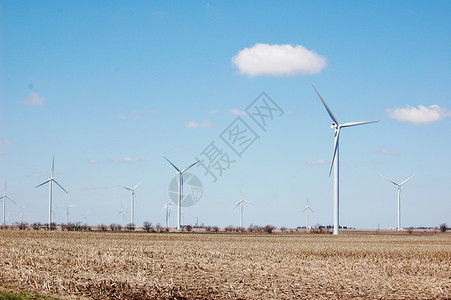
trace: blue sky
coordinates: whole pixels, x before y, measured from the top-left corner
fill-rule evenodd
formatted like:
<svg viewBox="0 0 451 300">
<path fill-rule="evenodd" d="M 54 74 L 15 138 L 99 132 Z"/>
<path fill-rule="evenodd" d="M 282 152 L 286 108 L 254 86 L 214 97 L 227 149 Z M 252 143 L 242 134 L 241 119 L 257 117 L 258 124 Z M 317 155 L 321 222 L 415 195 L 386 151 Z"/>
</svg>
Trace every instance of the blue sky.
<svg viewBox="0 0 451 300">
<path fill-rule="evenodd" d="M 234 208 L 241 196 L 255 205 L 245 207 L 244 224 L 296 227 L 305 225 L 304 209 L 307 197 L 314 212 L 309 215 L 309 224 L 333 224 L 333 178 L 328 176 L 333 146 L 333 132 L 330 119 L 312 87 L 313 83 L 340 122 L 375 120 L 379 123 L 344 129 L 340 137 L 340 225 L 362 228 L 391 228 L 397 224 L 396 186 L 380 178 L 380 174 L 399 182 L 416 174 L 403 188 L 402 226 L 437 226 L 445 221 L 450 225 L 451 197 L 450 179 L 451 81 L 451 3 L 447 1 L 286 1 L 209 2 L 163 1 L 83 1 L 71 2 L 49 1 L 0 1 L 0 182 L 7 182 L 7 195 L 24 207 L 24 221 L 46 223 L 48 216 L 48 187 L 34 187 L 47 179 L 55 155 L 55 177 L 70 193 L 54 188 L 55 222 L 65 222 L 65 202 L 75 205 L 70 212 L 71 221 L 88 221 L 91 225 L 119 223 L 121 205 L 130 212 L 130 193 L 118 185 L 133 186 L 144 180 L 136 192 L 137 199 L 135 219 L 139 225 L 146 221 L 164 224 L 163 205 L 169 200 L 168 185 L 175 175 L 174 169 L 163 159 L 164 155 L 181 169 L 193 163 L 212 142 L 234 161 L 214 182 L 199 165 L 190 170 L 202 181 L 204 192 L 198 203 L 183 210 L 185 224 L 201 223 L 222 226 L 239 225 L 239 210 Z M 221 140 L 221 135 L 239 117 L 259 136 L 239 157 Z M 244 111 L 263 92 L 281 108 L 263 131 Z M 20 220 L 20 208 L 7 202 L 8 224 Z M 172 224 L 176 222 L 174 209 Z"/>
</svg>

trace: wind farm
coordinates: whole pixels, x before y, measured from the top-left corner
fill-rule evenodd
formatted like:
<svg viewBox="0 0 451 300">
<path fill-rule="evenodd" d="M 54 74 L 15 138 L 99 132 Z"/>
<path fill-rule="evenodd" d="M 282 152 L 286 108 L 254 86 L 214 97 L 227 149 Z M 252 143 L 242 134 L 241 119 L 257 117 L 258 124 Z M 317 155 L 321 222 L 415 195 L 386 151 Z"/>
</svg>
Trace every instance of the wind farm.
<svg viewBox="0 0 451 300">
<path fill-rule="evenodd" d="M 451 2 L 444 0 L 411 2 L 336 2 L 295 1 L 281 2 L 187 1 L 168 1 L 40 1 L 2 1 L 0 5 L 1 34 L 0 53 L 0 299 L 389 299 L 449 299 L 451 294 L 451 187 L 450 183 L 451 115 Z"/>
</svg>

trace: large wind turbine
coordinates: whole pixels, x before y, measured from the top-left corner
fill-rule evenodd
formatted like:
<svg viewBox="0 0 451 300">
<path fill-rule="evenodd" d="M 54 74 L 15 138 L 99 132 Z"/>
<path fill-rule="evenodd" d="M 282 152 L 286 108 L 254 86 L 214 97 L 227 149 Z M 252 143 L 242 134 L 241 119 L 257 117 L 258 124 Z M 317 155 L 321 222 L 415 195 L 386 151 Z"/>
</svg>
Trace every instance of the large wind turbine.
<svg viewBox="0 0 451 300">
<path fill-rule="evenodd" d="M 398 225 L 397 230 L 400 231 L 401 229 L 401 186 L 414 177 L 415 175 L 412 176 L 405 180 L 399 184 L 392 180 L 385 177 L 381 175 L 381 177 L 382 177 L 392 183 L 398 187 Z"/>
<path fill-rule="evenodd" d="M 308 196 L 307 198 L 307 204 L 304 210 L 303 210 L 306 214 L 306 229 L 308 229 L 308 211 L 310 210 L 312 213 L 313 211 L 310 207 L 308 203 Z"/>
<path fill-rule="evenodd" d="M 235 205 L 234 209 L 239 206 L 240 206 L 240 228 L 243 228 L 243 209 L 244 203 L 253 204 L 247 201 L 242 198 L 242 194 L 240 191 L 240 200 L 236 206 Z"/>
<path fill-rule="evenodd" d="M 52 210 L 53 212 L 52 203 L 52 190 L 53 182 L 55 182 L 62 190 L 68 194 L 68 193 L 54 178 L 54 157 L 53 157 L 51 174 L 47 181 L 44 182 L 35 187 L 37 188 L 48 183 L 49 183 L 49 219 L 48 217 L 49 222 L 49 226 L 51 226 L 52 222 Z"/>
<path fill-rule="evenodd" d="M 178 188 L 177 217 L 177 229 L 181 229 L 181 216 L 182 212 L 181 210 L 183 195 L 183 173 L 198 163 L 200 162 L 198 161 L 197 161 L 189 166 L 182 170 L 178 168 L 170 161 L 165 157 L 164 158 L 176 169 L 178 176 Z"/>
<path fill-rule="evenodd" d="M 15 204 L 17 205 L 17 203 L 7 196 L 6 191 L 6 181 L 5 184 L 4 195 L 1 197 L 0 198 L 3 202 L 3 225 L 6 225 L 6 201 L 9 200 Z"/>
<path fill-rule="evenodd" d="M 131 195 L 131 224 L 134 225 L 135 225 L 134 220 L 134 205 L 136 198 L 135 194 L 135 190 L 140 186 L 143 181 L 139 182 L 134 188 L 124 187 L 126 186 L 119 186 L 125 189 L 130 190 L 132 192 Z"/>
<path fill-rule="evenodd" d="M 331 111 L 313 84 L 312 85 L 324 106 L 333 122 L 331 128 L 335 130 L 334 146 L 333 155 L 329 175 L 329 177 L 334 167 L 334 230 L 333 234 L 339 234 L 339 139 L 340 131 L 342 128 L 360 125 L 372 123 L 380 121 L 377 121 L 349 122 L 349 123 L 340 124 Z"/>
</svg>

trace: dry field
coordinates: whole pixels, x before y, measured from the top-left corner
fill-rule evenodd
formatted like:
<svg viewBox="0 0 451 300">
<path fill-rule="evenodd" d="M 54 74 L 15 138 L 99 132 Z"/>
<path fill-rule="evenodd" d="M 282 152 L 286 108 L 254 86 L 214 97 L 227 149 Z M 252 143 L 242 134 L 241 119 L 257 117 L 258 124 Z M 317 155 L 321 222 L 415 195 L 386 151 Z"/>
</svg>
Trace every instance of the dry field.
<svg viewBox="0 0 451 300">
<path fill-rule="evenodd" d="M 441 234 L 425 236 L 403 235 L 283 235 L 163 234 L 92 232 L 59 232 L 2 230 L 0 234 L 0 287 L 52 295 L 67 299 L 112 299 L 281 299 L 320 298 L 443 299 L 451 297 L 451 234 Z"/>
</svg>

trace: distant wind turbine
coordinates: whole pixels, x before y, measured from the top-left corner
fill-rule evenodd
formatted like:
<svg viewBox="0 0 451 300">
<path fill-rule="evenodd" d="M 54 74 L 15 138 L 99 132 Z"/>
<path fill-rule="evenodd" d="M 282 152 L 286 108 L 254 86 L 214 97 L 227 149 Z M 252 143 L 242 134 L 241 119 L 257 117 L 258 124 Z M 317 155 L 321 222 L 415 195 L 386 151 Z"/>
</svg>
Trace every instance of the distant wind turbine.
<svg viewBox="0 0 451 300">
<path fill-rule="evenodd" d="M 128 190 L 132 192 L 131 195 L 131 224 L 134 225 L 135 225 L 134 220 L 134 206 L 136 199 L 135 190 L 140 186 L 143 181 L 139 182 L 134 188 L 124 187 L 126 186 L 119 186 L 121 187 Z"/>
<path fill-rule="evenodd" d="M 77 205 L 69 205 L 66 203 L 65 202 L 66 210 L 66 225 L 70 224 L 69 223 L 69 209 L 76 206 Z"/>
<path fill-rule="evenodd" d="M 376 121 L 351 122 L 343 124 L 340 124 L 331 111 L 313 84 L 312 85 L 324 106 L 333 122 L 330 128 L 334 129 L 335 133 L 334 147 L 332 160 L 330 168 L 329 177 L 334 167 L 334 230 L 333 234 L 339 234 L 339 139 L 340 131 L 342 128 L 360 125 L 378 122 L 380 121 Z"/>
<path fill-rule="evenodd" d="M 183 191 L 183 173 L 198 163 L 200 162 L 198 161 L 197 161 L 189 166 L 182 170 L 178 168 L 170 161 L 165 157 L 164 158 L 176 169 L 178 176 L 178 188 L 177 217 L 177 229 L 181 229 L 181 220 L 182 210 L 181 205 L 182 207 Z"/>
<path fill-rule="evenodd" d="M 307 204 L 304 210 L 303 210 L 306 214 L 306 229 L 310 228 L 308 226 L 308 211 L 310 210 L 312 213 L 313 211 L 310 207 L 308 201 L 308 196 L 307 198 Z"/>
<path fill-rule="evenodd" d="M 121 225 L 123 228 L 124 224 L 124 217 L 126 212 L 123 208 L 122 201 L 121 203 L 121 211 L 120 209 L 119 213 L 121 216 Z"/>
<path fill-rule="evenodd" d="M 1 197 L 0 198 L 3 202 L 3 225 L 6 225 L 6 204 L 7 200 L 9 200 L 15 204 L 17 205 L 17 203 L 10 198 L 6 193 L 6 181 L 5 184 L 4 195 Z"/>
<path fill-rule="evenodd" d="M 167 202 L 166 203 L 164 207 L 163 206 L 163 211 L 166 210 L 165 214 L 166 228 L 169 228 L 170 226 L 170 217 L 172 213 L 171 210 L 172 206 L 173 205 Z"/>
<path fill-rule="evenodd" d="M 397 230 L 400 231 L 401 229 L 401 186 L 414 177 L 415 175 L 412 176 L 405 180 L 399 184 L 392 180 L 388 178 L 381 175 L 381 177 L 387 180 L 392 183 L 398 187 L 398 225 Z"/>
<path fill-rule="evenodd" d="M 247 203 L 252 205 L 252 203 L 247 201 L 242 198 L 242 194 L 240 190 L 240 200 L 236 206 L 235 205 L 234 209 L 239 206 L 240 206 L 240 228 L 243 228 L 243 209 L 244 203 Z"/>
<path fill-rule="evenodd" d="M 29 205 L 24 206 L 20 205 L 19 206 L 21 209 L 21 224 L 23 224 L 23 212 L 25 208 L 29 207 Z"/>
<path fill-rule="evenodd" d="M 54 181 L 67 195 L 68 193 L 54 178 L 54 157 L 53 157 L 51 174 L 47 181 L 44 182 L 35 187 L 37 188 L 48 183 L 49 183 L 49 219 L 48 217 L 49 223 L 49 227 L 52 223 L 52 213 L 53 209 L 52 204 L 52 185 Z"/>
</svg>

